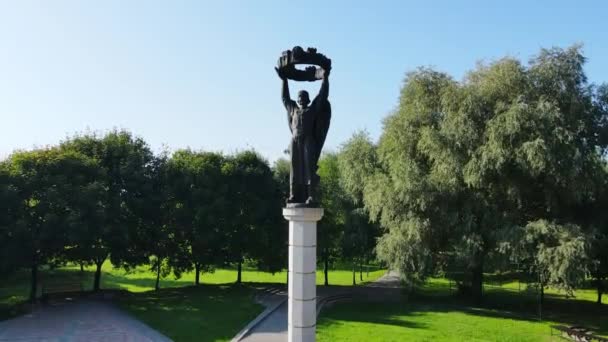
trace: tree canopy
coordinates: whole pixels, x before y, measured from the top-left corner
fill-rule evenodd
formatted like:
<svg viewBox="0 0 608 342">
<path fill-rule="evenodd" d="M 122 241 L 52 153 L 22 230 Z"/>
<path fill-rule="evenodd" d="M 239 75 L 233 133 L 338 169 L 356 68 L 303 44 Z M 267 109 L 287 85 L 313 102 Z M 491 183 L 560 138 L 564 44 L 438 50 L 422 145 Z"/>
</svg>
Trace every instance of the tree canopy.
<svg viewBox="0 0 608 342">
<path fill-rule="evenodd" d="M 355 175 L 350 176 L 372 218 L 380 223 L 385 231 L 378 244 L 378 256 L 400 270 L 405 280 L 414 283 L 439 270 L 463 269 L 469 274 L 467 281 L 474 295 L 480 299 L 484 264 L 500 257 L 499 246 L 516 243 L 507 232 L 516 227 L 531 232 L 540 226 L 554 228 L 555 245 L 565 248 L 577 238 L 559 231 L 584 233 L 581 209 L 594 195 L 605 173 L 603 157 L 606 146 L 606 125 L 607 113 L 605 87 L 589 84 L 583 68 L 585 60 L 578 45 L 567 49 L 544 49 L 526 65 L 513 58 L 504 58 L 486 65 L 480 64 L 459 83 L 445 73 L 426 68 L 407 73 L 397 110 L 385 119 L 383 132 L 373 157 L 365 158 L 361 152 L 361 161 L 377 160 L 377 166 L 352 168 Z M 551 255 L 552 262 L 545 265 L 554 285 L 560 284 L 567 288 L 572 280 L 557 265 L 566 265 L 587 254 L 586 244 L 579 244 L 576 253 Z M 549 251 L 543 252 L 539 241 L 534 239 L 534 259 L 539 264 Z M 352 145 L 365 143 L 365 139 L 357 135 L 352 138 Z"/>
</svg>

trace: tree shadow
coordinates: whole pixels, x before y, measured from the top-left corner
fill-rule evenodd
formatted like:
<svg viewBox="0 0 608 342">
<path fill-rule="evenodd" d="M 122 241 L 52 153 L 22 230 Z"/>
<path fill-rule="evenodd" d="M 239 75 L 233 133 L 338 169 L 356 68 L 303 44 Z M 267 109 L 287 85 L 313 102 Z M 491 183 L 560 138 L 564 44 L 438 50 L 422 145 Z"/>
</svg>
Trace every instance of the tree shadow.
<svg viewBox="0 0 608 342">
<path fill-rule="evenodd" d="M 255 288 L 244 285 L 207 285 L 189 286 L 178 288 L 170 288 L 138 293 L 124 292 L 116 301 L 122 308 L 174 340 L 189 341 L 204 341 L 229 340 L 245 325 L 263 310 L 262 306 L 253 302 L 253 295 Z"/>
<path fill-rule="evenodd" d="M 568 325 L 580 325 L 588 328 L 600 335 L 608 335 L 608 305 L 599 305 L 591 301 L 573 298 L 558 294 L 545 294 L 544 303 L 540 306 L 538 296 L 532 293 L 520 292 L 507 290 L 485 291 L 481 304 L 473 304 L 470 298 L 452 294 L 429 295 L 429 292 L 415 292 L 409 296 L 409 301 L 416 304 L 429 306 L 433 311 L 442 310 L 459 311 L 478 316 L 501 318 L 533 322 L 553 322 Z"/>
<path fill-rule="evenodd" d="M 420 329 L 426 329 L 428 325 L 404 319 L 404 316 L 413 316 L 417 314 L 409 311 L 407 315 L 403 315 L 403 307 L 399 306 L 395 306 L 395 303 L 384 303 L 371 302 L 360 300 L 354 300 L 350 302 L 337 303 L 328 309 L 324 309 L 318 322 L 318 326 L 332 328 L 330 327 L 341 325 L 340 321 L 345 321 L 394 326 L 405 328 Z"/>
<path fill-rule="evenodd" d="M 352 304 L 346 303 L 340 303 L 322 314 L 322 324 L 326 326 L 339 325 L 341 321 L 350 321 L 390 325 L 402 327 L 423 329 L 428 328 L 423 324 L 407 319 L 429 313 L 441 313 L 458 312 L 475 316 L 543 324 L 546 326 L 551 324 L 578 325 L 588 328 L 598 335 L 608 336 L 608 305 L 599 305 L 591 301 L 569 297 L 563 294 L 546 293 L 543 305 L 540 307 L 537 293 L 508 288 L 491 288 L 484 292 L 483 301 L 479 304 L 472 304 L 471 298 L 458 295 L 447 279 L 439 279 L 429 283 L 409 294 L 404 292 L 404 297 L 399 303 L 390 300 L 383 303 L 371 303 L 360 300 L 363 296 L 356 296 Z M 495 281 L 510 281 L 508 275 Z"/>
</svg>

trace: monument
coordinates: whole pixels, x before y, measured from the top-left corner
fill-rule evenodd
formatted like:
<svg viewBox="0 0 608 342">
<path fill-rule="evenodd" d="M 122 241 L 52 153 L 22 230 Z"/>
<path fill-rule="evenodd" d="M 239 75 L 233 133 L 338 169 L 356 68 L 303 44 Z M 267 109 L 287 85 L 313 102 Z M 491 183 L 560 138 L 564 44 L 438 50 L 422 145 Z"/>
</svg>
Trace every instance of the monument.
<svg viewBox="0 0 608 342">
<path fill-rule="evenodd" d="M 316 325 L 316 260 L 317 222 L 323 217 L 323 209 L 316 206 L 316 189 L 320 179 L 316 173 L 321 152 L 330 125 L 331 107 L 328 100 L 329 90 L 329 76 L 331 69 L 331 60 L 318 52 L 313 48 L 309 48 L 305 51 L 298 45 L 292 49 L 283 52 L 275 69 L 282 82 L 282 100 L 286 110 L 288 122 L 292 135 L 290 145 L 290 194 L 283 212 L 284 217 L 289 221 L 289 230 L 288 341 L 293 342 L 315 341 Z M 290 98 L 288 80 L 299 81 L 322 81 L 319 93 L 311 103 L 308 93 L 304 90 L 298 93 L 297 102 Z M 296 65 L 308 64 L 304 70 L 297 69 Z"/>
</svg>

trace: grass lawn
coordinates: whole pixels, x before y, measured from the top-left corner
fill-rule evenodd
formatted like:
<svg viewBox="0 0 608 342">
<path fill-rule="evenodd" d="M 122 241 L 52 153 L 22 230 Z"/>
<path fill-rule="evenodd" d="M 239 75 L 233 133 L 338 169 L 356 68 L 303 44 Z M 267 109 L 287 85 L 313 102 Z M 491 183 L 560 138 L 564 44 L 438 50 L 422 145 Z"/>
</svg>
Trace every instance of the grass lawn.
<svg viewBox="0 0 608 342">
<path fill-rule="evenodd" d="M 485 286 L 484 303 L 479 306 L 472 305 L 466 300 L 455 295 L 447 279 L 430 279 L 429 282 L 408 299 L 398 303 L 373 303 L 355 302 L 338 304 L 322 313 L 317 326 L 317 341 L 505 341 L 552 341 L 550 334 L 550 325 L 556 324 L 571 325 L 582 325 L 591 329 L 601 335 L 608 336 L 608 306 L 595 304 L 595 292 L 591 289 L 577 291 L 576 298 L 568 298 L 562 293 L 552 290 L 546 291 L 546 300 L 542 312 L 542 322 L 539 318 L 538 302 L 535 294 L 520 288 L 518 283 L 506 283 L 501 286 Z"/>
<path fill-rule="evenodd" d="M 156 276 L 148 267 L 142 266 L 129 271 L 113 268 L 111 263 L 107 261 L 102 268 L 101 288 L 106 289 L 122 289 L 132 292 L 146 292 L 154 289 Z M 29 272 L 25 270 L 5 278 L 0 283 L 0 320 L 14 316 L 22 312 L 18 304 L 24 302 L 29 294 Z M 80 281 L 85 290 L 91 290 L 93 285 L 94 267 L 85 267 L 84 273 L 80 271 L 79 266 L 67 266 L 52 270 L 41 270 L 39 284 L 68 281 Z M 286 272 L 280 272 L 273 274 L 244 267 L 241 280 L 245 283 L 286 283 Z M 202 274 L 201 279 L 202 284 L 233 284 L 238 276 L 236 270 L 226 269 L 219 269 L 214 272 Z M 189 286 L 194 284 L 194 273 L 190 272 L 182 275 L 181 279 L 176 279 L 171 275 L 160 281 L 161 288 L 172 288 Z M 352 270 L 331 270 L 329 274 L 329 281 L 331 285 L 339 285 L 348 286 L 352 285 Z M 363 283 L 372 281 L 383 275 L 385 271 L 376 269 L 372 272 L 363 272 Z M 317 271 L 317 284 L 323 284 L 323 271 Z M 358 272 L 356 279 L 360 284 Z"/>
<path fill-rule="evenodd" d="M 525 283 L 516 281 L 493 282 L 491 280 L 484 283 L 484 294 L 494 294 L 511 293 L 516 294 L 530 298 L 535 298 L 537 294 L 536 290 L 532 290 L 528 289 Z M 431 296 L 453 294 L 455 293 L 455 284 L 444 278 L 430 278 L 425 286 L 419 290 L 425 294 Z M 568 297 L 566 293 L 552 288 L 546 288 L 545 295 L 551 298 L 574 299 L 592 302 L 596 302 L 597 298 L 597 292 L 595 288 L 589 288 L 577 289 L 574 293 L 574 297 Z M 608 295 L 603 295 L 602 300 L 602 304 L 608 304 Z"/>
<path fill-rule="evenodd" d="M 413 303 L 390 304 L 346 303 L 331 308 L 323 313 L 318 325 L 317 340 L 322 341 L 477 341 L 544 341 L 549 340 L 549 323 L 541 323 L 498 316 L 492 311 L 481 310 L 468 312 L 459 307 L 453 307 L 446 305 L 429 305 Z"/>
<path fill-rule="evenodd" d="M 119 305 L 125 310 L 175 341 L 229 341 L 248 322 L 254 318 L 263 310 L 262 306 L 253 302 L 253 290 L 250 286 L 226 285 L 204 285 L 160 290 L 141 293 L 133 293 L 126 296 L 119 301 Z"/>
</svg>

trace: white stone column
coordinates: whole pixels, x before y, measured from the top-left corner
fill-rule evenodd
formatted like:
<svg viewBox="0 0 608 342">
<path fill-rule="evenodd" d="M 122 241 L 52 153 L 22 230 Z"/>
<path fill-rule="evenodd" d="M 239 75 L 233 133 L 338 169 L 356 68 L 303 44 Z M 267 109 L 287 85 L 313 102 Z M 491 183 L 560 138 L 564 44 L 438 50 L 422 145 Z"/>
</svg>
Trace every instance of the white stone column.
<svg viewBox="0 0 608 342">
<path fill-rule="evenodd" d="M 323 215 L 323 208 L 283 208 L 283 215 L 289 222 L 289 247 L 288 292 L 289 296 L 288 303 L 288 342 L 315 342 L 316 324 L 316 257 L 317 223 Z"/>
</svg>

